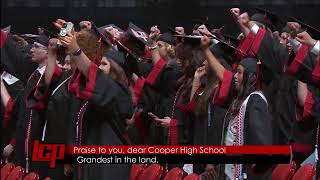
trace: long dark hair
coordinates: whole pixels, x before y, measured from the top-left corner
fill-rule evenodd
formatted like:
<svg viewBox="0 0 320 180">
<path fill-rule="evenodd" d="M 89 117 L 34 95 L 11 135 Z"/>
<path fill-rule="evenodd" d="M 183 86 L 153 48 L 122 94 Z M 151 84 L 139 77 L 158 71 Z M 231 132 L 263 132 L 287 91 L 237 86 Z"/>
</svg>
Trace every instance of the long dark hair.
<svg viewBox="0 0 320 180">
<path fill-rule="evenodd" d="M 199 117 L 206 116 L 208 112 L 208 107 L 207 109 L 208 103 L 211 99 L 215 88 L 218 82 L 218 79 L 216 75 L 212 72 L 211 68 L 208 68 L 206 78 L 207 76 L 207 81 L 205 85 L 204 86 L 203 94 L 196 99 L 196 105 L 194 113 L 195 113 L 196 117 Z"/>
<path fill-rule="evenodd" d="M 109 77 L 113 80 L 127 87 L 128 87 L 129 82 L 125 72 L 123 68 L 114 61 L 112 59 L 108 59 L 108 60 L 110 63 L 110 68 Z"/>
<path fill-rule="evenodd" d="M 231 108 L 231 113 L 232 115 L 236 115 L 239 112 L 241 105 L 245 99 L 248 95 L 256 90 L 256 75 L 253 73 L 248 72 L 245 68 L 244 70 L 242 82 L 240 85 L 240 88 L 236 94 L 237 94 L 235 99 L 232 101 Z"/>
<path fill-rule="evenodd" d="M 190 88 L 192 85 L 194 74 L 197 68 L 203 63 L 204 59 L 203 52 L 199 49 L 193 49 L 195 48 L 188 44 L 180 44 L 176 47 L 177 51 L 177 55 L 179 59 L 181 59 L 182 68 L 181 66 L 182 76 L 178 79 L 177 83 L 177 87 L 181 87 L 182 86 L 186 89 Z"/>
</svg>

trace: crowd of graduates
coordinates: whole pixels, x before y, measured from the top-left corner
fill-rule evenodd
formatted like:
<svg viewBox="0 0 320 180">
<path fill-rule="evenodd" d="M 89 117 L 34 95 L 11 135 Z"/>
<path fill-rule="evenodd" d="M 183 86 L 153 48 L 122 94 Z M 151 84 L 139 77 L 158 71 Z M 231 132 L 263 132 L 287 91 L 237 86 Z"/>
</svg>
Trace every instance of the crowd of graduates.
<svg viewBox="0 0 320 180">
<path fill-rule="evenodd" d="M 128 179 L 131 165 L 127 164 L 94 164 L 87 165 L 57 164 L 56 169 L 49 169 L 49 164 L 31 161 L 34 140 L 40 140 L 44 143 L 59 143 L 69 145 L 221 145 L 233 146 L 254 145 L 292 145 L 293 159 L 298 165 L 307 161 L 316 167 L 318 163 L 319 126 L 320 118 L 320 31 L 294 18 L 284 19 L 273 13 L 262 9 L 255 9 L 255 13 L 243 12 L 238 8 L 232 8 L 229 13 L 242 32 L 235 39 L 218 28 L 214 29 L 206 22 L 198 22 L 189 34 L 182 26 L 163 30 L 154 25 L 148 33 L 131 23 L 125 31 L 113 24 L 100 27 L 89 21 L 79 22 L 79 31 L 74 29 L 65 35 L 55 33 L 41 26 L 37 35 L 16 33 L 6 29 L 1 29 L 1 148 L 3 161 L 13 162 L 25 168 L 27 172 L 35 171 L 39 173 L 41 178 L 49 176 L 56 179 Z M 186 174 L 197 173 L 209 173 L 216 179 L 270 179 L 274 166 L 262 164 L 251 165 L 247 164 L 164 164 L 166 171 L 179 166 Z M 59 19 L 52 24 L 59 31 L 67 21 Z"/>
</svg>

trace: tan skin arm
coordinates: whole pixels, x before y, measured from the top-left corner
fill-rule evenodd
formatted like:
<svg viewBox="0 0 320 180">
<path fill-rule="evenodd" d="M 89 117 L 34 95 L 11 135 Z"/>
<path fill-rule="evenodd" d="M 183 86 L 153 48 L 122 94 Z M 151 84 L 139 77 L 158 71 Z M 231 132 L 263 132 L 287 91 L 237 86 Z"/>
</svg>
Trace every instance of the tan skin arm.
<svg viewBox="0 0 320 180">
<path fill-rule="evenodd" d="M 308 90 L 307 88 L 307 84 L 300 81 L 298 81 L 297 92 L 298 102 L 301 107 L 303 107 L 305 103 L 307 95 Z"/>
<path fill-rule="evenodd" d="M 74 32 L 73 30 L 73 32 L 64 37 L 59 36 L 59 39 L 64 47 L 66 47 L 71 58 L 75 65 L 85 77 L 88 77 L 90 65 L 91 63 L 90 59 L 82 52 L 81 53 L 79 56 L 74 56 L 73 54 L 79 50 L 80 48 L 77 42 L 76 36 Z M 63 23 L 66 21 L 59 19 L 55 22 L 55 26 L 58 28 L 61 28 Z"/>
<path fill-rule="evenodd" d="M 8 102 L 10 98 L 10 96 L 9 92 L 8 92 L 6 87 L 5 86 L 5 85 L 3 81 L 3 75 L 1 75 L 1 100 L 4 107 L 6 107 Z"/>
<path fill-rule="evenodd" d="M 210 40 L 207 36 L 203 36 L 201 40 L 201 45 L 203 49 L 204 53 L 209 64 L 209 66 L 216 75 L 221 82 L 223 79 L 224 74 L 225 70 L 224 66 L 222 66 L 215 56 L 214 56 L 209 48 L 210 44 Z"/>
</svg>

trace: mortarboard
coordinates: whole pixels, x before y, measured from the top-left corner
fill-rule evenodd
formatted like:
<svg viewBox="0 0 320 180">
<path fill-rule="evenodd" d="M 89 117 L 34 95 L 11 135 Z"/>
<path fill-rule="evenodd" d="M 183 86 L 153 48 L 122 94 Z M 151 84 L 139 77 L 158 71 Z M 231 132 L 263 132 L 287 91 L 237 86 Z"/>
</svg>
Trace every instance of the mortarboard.
<svg viewBox="0 0 320 180">
<path fill-rule="evenodd" d="M 256 21 L 262 24 L 271 29 L 272 32 L 277 31 L 281 31 L 282 28 L 286 25 L 286 21 L 282 20 L 285 18 L 275 13 L 265 9 L 259 8 L 257 8 L 257 7 L 247 13 L 250 13 L 252 16 L 249 18 L 253 21 Z"/>
<path fill-rule="evenodd" d="M 98 28 L 100 32 L 104 32 L 104 29 L 108 27 L 112 27 L 118 30 L 119 34 L 120 32 L 119 37 L 123 32 L 124 34 L 124 30 L 123 30 L 117 26 L 113 24 L 108 24 L 110 25 L 105 25 L 101 27 Z"/>
<path fill-rule="evenodd" d="M 229 45 L 230 43 L 236 46 L 238 46 L 240 44 L 240 40 L 233 36 L 228 34 L 222 33 L 222 35 L 225 39 L 227 43 L 228 41 Z"/>
<path fill-rule="evenodd" d="M 99 38 L 101 38 L 101 40 L 105 45 L 110 46 L 111 46 L 111 43 L 108 38 L 104 35 L 103 30 L 104 29 L 100 29 L 94 24 L 96 23 L 91 22 L 92 26 L 92 27 L 91 31 Z"/>
<path fill-rule="evenodd" d="M 128 27 L 126 31 L 122 37 L 121 38 L 121 42 L 124 46 L 125 44 L 126 49 L 128 49 L 139 57 L 143 56 L 145 49 L 146 44 L 149 36 L 147 33 L 137 26 L 130 22 Z"/>
<path fill-rule="evenodd" d="M 253 73 L 255 74 L 257 71 L 257 59 L 255 58 L 246 58 L 242 59 L 239 63 L 239 65 L 242 65 L 248 72 Z"/>
<path fill-rule="evenodd" d="M 126 62 L 125 57 L 123 53 L 118 51 L 114 49 L 113 49 L 109 51 L 105 54 L 105 56 L 108 60 L 109 59 L 113 60 L 115 62 L 119 65 L 124 69 L 126 68 L 125 63 Z"/>
<path fill-rule="evenodd" d="M 286 32 L 286 33 L 290 33 L 291 30 L 290 29 L 288 25 L 286 25 L 286 26 L 282 28 L 281 33 Z"/>
<path fill-rule="evenodd" d="M 312 26 L 305 23 L 298 19 L 293 17 L 289 17 L 289 20 L 287 21 L 291 21 L 296 22 L 300 24 L 302 28 L 302 31 L 307 31 L 310 35 L 313 38 L 319 40 L 320 38 L 320 30 Z"/>
<path fill-rule="evenodd" d="M 148 33 L 147 33 L 143 30 L 137 26 L 135 25 L 131 22 L 130 22 L 128 27 L 127 32 L 131 38 L 135 39 L 137 42 L 138 43 L 144 47 L 146 45 L 149 35 Z"/>
<path fill-rule="evenodd" d="M 166 32 L 166 33 L 161 34 L 158 39 L 158 41 L 162 41 L 167 43 L 171 45 L 175 45 L 176 41 L 175 43 L 175 39 L 174 36 L 170 33 Z"/>
<path fill-rule="evenodd" d="M 174 28 L 170 27 L 168 27 L 168 31 L 173 34 L 175 35 L 179 35 L 175 30 Z"/>
<path fill-rule="evenodd" d="M 8 35 L 10 33 L 11 29 L 11 25 L 8 26 L 2 30 L 5 31 Z"/>
<path fill-rule="evenodd" d="M 34 41 L 41 44 L 46 47 L 48 47 L 49 41 L 49 37 L 43 34 L 39 35 L 36 37 Z"/>
</svg>

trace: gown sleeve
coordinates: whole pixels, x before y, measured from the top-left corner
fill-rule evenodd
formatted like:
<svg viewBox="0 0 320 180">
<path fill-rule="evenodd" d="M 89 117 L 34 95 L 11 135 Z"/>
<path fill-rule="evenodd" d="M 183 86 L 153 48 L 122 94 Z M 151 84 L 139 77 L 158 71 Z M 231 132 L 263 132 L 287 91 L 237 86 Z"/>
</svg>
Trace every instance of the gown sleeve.
<svg viewBox="0 0 320 180">
<path fill-rule="evenodd" d="M 320 58 L 314 57 L 316 56 L 311 53 L 310 53 L 307 46 L 306 45 L 302 45 L 295 56 L 289 59 L 289 60 L 286 64 L 285 72 L 289 75 L 293 76 L 297 79 L 304 82 L 312 84 L 318 87 L 320 87 Z"/>
<path fill-rule="evenodd" d="M 248 128 L 244 130 L 245 134 L 245 144 L 248 145 L 271 145 L 273 144 L 272 139 L 272 118 L 270 112 L 269 112 L 267 103 L 258 95 L 252 95 L 248 101 L 248 105 L 246 110 L 245 123 L 245 128 Z"/>
<path fill-rule="evenodd" d="M 7 35 L 7 39 L 3 42 L 3 46 L 1 48 L 1 70 L 5 70 L 19 79 L 25 84 L 27 83 L 28 79 L 32 73 L 37 67 L 37 64 L 32 62 L 31 58 L 30 57 L 27 52 L 24 52 L 17 47 L 14 42 L 10 35 Z"/>
</svg>

